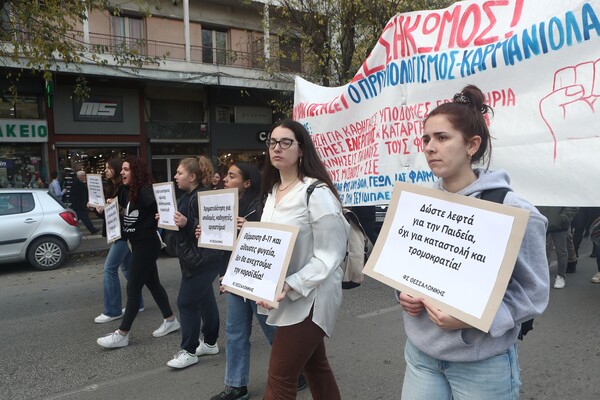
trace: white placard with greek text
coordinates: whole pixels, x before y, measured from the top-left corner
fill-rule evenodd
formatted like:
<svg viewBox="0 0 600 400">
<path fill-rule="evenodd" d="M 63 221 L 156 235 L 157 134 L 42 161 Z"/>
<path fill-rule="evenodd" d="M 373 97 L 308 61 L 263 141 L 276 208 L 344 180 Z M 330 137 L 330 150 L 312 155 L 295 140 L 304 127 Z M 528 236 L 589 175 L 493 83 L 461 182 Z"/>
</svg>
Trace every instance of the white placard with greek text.
<svg viewBox="0 0 600 400">
<path fill-rule="evenodd" d="M 106 231 L 107 243 L 111 243 L 121 238 L 121 230 L 119 214 L 119 208 L 118 199 L 114 197 L 114 200 L 104 208 L 104 212 Z"/>
<path fill-rule="evenodd" d="M 365 273 L 398 289 L 420 297 L 431 299 L 444 311 L 482 330 L 487 331 L 503 297 L 518 253 L 529 215 L 528 211 L 469 197 L 397 182 L 393 196 L 393 208 L 389 211 L 371 257 L 365 267 Z"/>
<path fill-rule="evenodd" d="M 87 174 L 88 202 L 90 206 L 99 207 L 103 207 L 106 205 L 104 193 L 103 188 L 102 176 L 98 174 Z"/>
<path fill-rule="evenodd" d="M 232 254 L 222 283 L 228 291 L 256 301 L 266 300 L 272 307 L 277 308 L 278 304 L 275 300 L 277 294 L 281 292 L 298 232 L 298 228 L 286 225 L 260 222 L 246 222 L 241 231 Z"/>
<path fill-rule="evenodd" d="M 202 233 L 199 239 L 198 246 L 201 247 L 212 248 L 231 251 L 234 245 L 237 233 L 236 220 L 238 213 L 238 188 L 233 189 L 226 189 L 198 192 L 199 219 Z"/>
<path fill-rule="evenodd" d="M 175 194 L 175 190 L 173 182 L 166 182 L 162 183 L 157 183 L 153 184 L 153 190 L 157 205 L 159 216 L 158 227 L 170 230 L 178 231 L 179 227 L 175 223 L 174 218 L 174 214 L 177 210 L 177 204 Z"/>
</svg>

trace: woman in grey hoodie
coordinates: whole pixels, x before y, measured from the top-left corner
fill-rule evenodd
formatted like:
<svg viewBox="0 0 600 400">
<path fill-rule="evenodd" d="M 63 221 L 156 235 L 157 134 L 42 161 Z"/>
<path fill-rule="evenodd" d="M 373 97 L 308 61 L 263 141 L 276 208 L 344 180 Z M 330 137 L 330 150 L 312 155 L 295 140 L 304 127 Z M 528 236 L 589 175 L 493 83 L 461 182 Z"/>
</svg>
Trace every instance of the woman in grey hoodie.
<svg viewBox="0 0 600 400">
<path fill-rule="evenodd" d="M 491 152 L 490 136 L 485 117 L 491 108 L 484 103 L 485 97 L 478 87 L 470 85 L 454 96 L 453 102 L 440 105 L 429 114 L 425 121 L 423 138 L 425 155 L 432 171 L 439 179 L 437 189 L 472 197 L 479 197 L 483 191 L 500 188 L 508 189 L 503 204 L 530 210 L 530 216 L 512 275 L 500 306 L 487 333 L 471 326 L 439 310 L 426 300 L 400 293 L 398 299 L 403 309 L 404 324 L 408 339 L 405 348 L 406 369 L 401 398 L 406 400 L 479 399 L 518 399 L 521 386 L 516 344 L 521 324 L 542 313 L 546 308 L 549 297 L 549 278 L 545 248 L 546 220 L 534 206 L 510 191 L 509 176 L 503 171 L 493 171 L 473 167 L 477 162 L 488 163 Z"/>
</svg>

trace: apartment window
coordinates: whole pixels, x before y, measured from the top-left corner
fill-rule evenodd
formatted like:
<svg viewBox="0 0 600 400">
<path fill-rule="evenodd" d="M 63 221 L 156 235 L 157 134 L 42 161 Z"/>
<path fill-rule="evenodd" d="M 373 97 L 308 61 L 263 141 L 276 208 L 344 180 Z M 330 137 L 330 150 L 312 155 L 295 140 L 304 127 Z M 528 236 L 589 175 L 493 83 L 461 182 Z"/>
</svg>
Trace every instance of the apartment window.
<svg viewBox="0 0 600 400">
<path fill-rule="evenodd" d="M 144 54 L 144 38 L 145 38 L 142 18 L 130 16 L 112 16 L 112 23 L 113 43 L 115 47 L 125 47 L 129 50 L 135 50 L 140 54 Z"/>
<path fill-rule="evenodd" d="M 202 62 L 222 65 L 227 63 L 227 32 L 211 29 L 202 29 Z"/>
<path fill-rule="evenodd" d="M 36 96 L 20 96 L 15 99 L 14 105 L 11 99 L 4 96 L 0 99 L 0 118 L 13 119 L 38 119 L 42 118 L 40 99 Z"/>
<path fill-rule="evenodd" d="M 280 46 L 280 65 L 281 71 L 288 72 L 301 72 L 301 43 L 300 39 L 290 37 L 280 38 L 279 48 Z"/>
</svg>

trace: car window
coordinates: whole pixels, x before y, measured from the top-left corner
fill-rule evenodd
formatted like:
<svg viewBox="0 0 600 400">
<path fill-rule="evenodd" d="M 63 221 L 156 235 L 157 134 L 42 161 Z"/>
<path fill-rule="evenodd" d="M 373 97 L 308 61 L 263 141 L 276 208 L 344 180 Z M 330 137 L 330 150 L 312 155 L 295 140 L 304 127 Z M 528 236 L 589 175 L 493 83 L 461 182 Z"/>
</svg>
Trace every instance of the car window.
<svg viewBox="0 0 600 400">
<path fill-rule="evenodd" d="M 32 193 L 2 193 L 0 196 L 0 215 L 10 215 L 29 212 L 33 210 L 35 205 Z"/>
<path fill-rule="evenodd" d="M 33 197 L 33 194 L 29 193 L 25 193 L 21 194 L 21 213 L 25 213 L 29 212 L 33 210 L 35 205 Z"/>
</svg>

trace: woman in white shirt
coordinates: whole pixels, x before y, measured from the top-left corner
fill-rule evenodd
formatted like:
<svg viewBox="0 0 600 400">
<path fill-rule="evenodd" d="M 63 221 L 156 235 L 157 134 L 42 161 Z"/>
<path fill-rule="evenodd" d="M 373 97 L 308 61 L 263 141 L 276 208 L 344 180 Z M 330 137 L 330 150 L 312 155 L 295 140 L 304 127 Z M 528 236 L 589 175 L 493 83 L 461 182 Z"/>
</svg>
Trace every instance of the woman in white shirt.
<svg viewBox="0 0 600 400">
<path fill-rule="evenodd" d="M 257 303 L 269 310 L 267 323 L 277 327 L 270 357 L 267 386 L 264 399 L 295 399 L 298 375 L 304 370 L 313 399 L 318 400 L 340 400 L 340 394 L 325 352 L 324 337 L 331 335 L 342 298 L 341 291 L 342 271 L 340 265 L 345 255 L 349 227 L 343 216 L 341 204 L 335 187 L 316 151 L 310 136 L 304 126 L 294 120 L 284 120 L 275 126 L 266 142 L 270 152 L 263 170 L 263 193 L 267 196 L 261 221 L 297 226 L 299 231 L 282 292 L 276 300 L 280 302 L 278 309 L 272 309 L 264 302 Z M 307 205 L 307 189 L 316 179 L 325 183 L 314 190 Z"/>
</svg>

